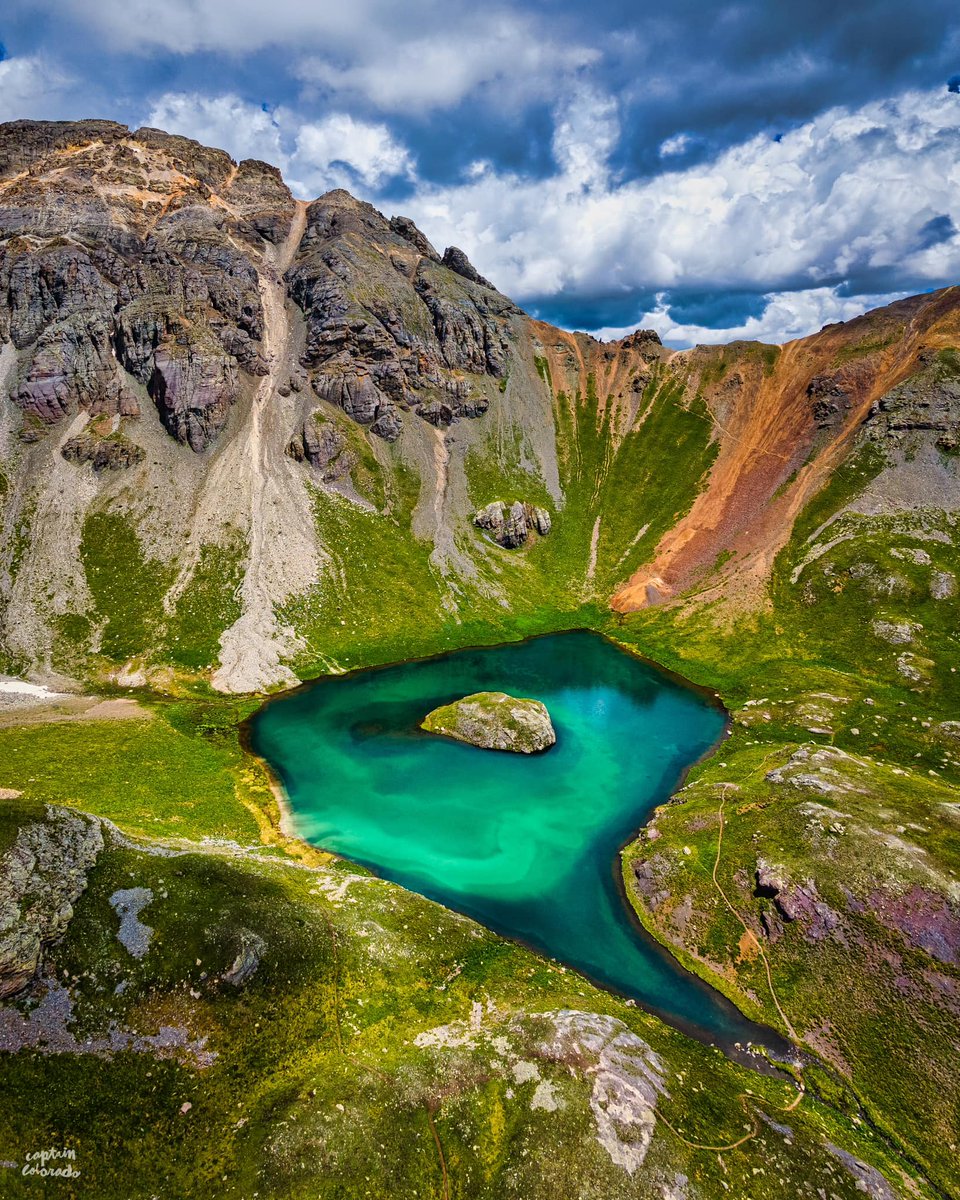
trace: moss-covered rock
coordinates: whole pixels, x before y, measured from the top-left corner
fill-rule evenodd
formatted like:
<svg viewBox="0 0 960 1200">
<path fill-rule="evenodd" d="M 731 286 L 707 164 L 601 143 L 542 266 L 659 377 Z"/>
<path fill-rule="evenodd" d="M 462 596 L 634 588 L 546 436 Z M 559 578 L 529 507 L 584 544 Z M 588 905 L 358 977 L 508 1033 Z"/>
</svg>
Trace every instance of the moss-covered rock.
<svg viewBox="0 0 960 1200">
<path fill-rule="evenodd" d="M 557 741 L 547 708 L 538 700 L 511 697 L 504 692 L 481 692 L 437 708 L 424 718 L 420 728 L 483 748 L 511 751 L 528 754 L 546 750 Z"/>
<path fill-rule="evenodd" d="M 13 995 L 27 985 L 40 963 L 44 947 L 62 934 L 73 914 L 73 905 L 86 887 L 87 876 L 104 846 L 99 820 L 50 806 L 40 818 L 21 824 L 13 843 L 0 860 L 0 1000 Z"/>
</svg>

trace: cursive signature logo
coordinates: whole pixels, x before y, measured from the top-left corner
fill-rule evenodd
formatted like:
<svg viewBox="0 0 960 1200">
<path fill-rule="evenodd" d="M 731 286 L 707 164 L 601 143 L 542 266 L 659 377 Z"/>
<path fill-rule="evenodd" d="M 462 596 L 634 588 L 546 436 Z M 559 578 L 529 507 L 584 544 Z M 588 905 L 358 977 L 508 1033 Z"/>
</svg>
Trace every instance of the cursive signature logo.
<svg viewBox="0 0 960 1200">
<path fill-rule="evenodd" d="M 21 1175 L 27 1177 L 56 1178 L 75 1179 L 80 1177 L 81 1172 L 76 1166 L 76 1150 L 65 1147 L 53 1147 L 27 1152 Z"/>
</svg>

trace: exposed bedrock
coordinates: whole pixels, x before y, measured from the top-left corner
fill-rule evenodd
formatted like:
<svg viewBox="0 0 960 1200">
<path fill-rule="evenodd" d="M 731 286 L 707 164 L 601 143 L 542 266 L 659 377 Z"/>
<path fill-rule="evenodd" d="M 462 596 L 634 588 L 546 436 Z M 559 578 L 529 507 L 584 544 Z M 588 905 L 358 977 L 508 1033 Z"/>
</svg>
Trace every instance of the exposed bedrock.
<svg viewBox="0 0 960 1200">
<path fill-rule="evenodd" d="M 236 366 L 226 355 L 196 352 L 192 346 L 159 348 L 154 356 L 154 370 L 147 388 L 156 404 L 163 425 L 175 439 L 198 452 L 204 450 L 216 437 L 225 424 L 230 406 L 236 397 L 237 387 Z"/>
<path fill-rule="evenodd" d="M 28 984 L 39 967 L 45 946 L 63 934 L 73 915 L 73 906 L 86 887 L 87 877 L 104 845 L 100 822 L 94 818 L 48 806 L 45 819 L 21 826 L 14 842 L 0 860 L 0 999 L 15 994 Z"/>
<path fill-rule="evenodd" d="M 81 435 L 67 440 L 61 449 L 61 454 L 67 461 L 81 466 L 89 463 L 96 474 L 106 470 L 113 471 L 124 470 L 138 465 L 144 461 L 145 455 L 143 448 L 121 436 L 110 436 L 101 438 L 91 435 Z"/>
<path fill-rule="evenodd" d="M 276 169 L 250 159 L 236 165 L 225 153 L 155 130 L 130 131 L 108 122 L 57 123 L 21 122 L 0 128 L 0 173 L 13 177 L 0 196 L 0 340 L 11 342 L 20 354 L 12 395 L 24 413 L 24 435 L 28 441 L 80 409 L 97 414 L 138 415 L 137 383 L 150 390 L 165 429 L 180 442 L 199 452 L 217 438 L 239 393 L 243 373 L 255 378 L 267 374 L 260 280 L 267 248 L 287 237 L 296 206 Z"/>
<path fill-rule="evenodd" d="M 48 326 L 22 360 L 14 398 L 27 419 L 24 430 L 26 440 L 40 428 L 54 424 L 82 408 L 94 415 L 136 416 L 141 411 L 136 396 L 117 366 L 110 339 L 110 329 L 102 315 L 94 311 L 88 314 L 77 314 Z"/>
<path fill-rule="evenodd" d="M 546 509 L 518 500 L 509 505 L 497 499 L 480 510 L 474 515 L 474 523 L 488 534 L 500 545 L 509 549 L 519 548 L 526 543 L 532 531 L 543 537 L 550 533 L 552 525 L 550 514 Z"/>
<path fill-rule="evenodd" d="M 871 410 L 864 432 L 873 440 L 897 447 L 911 434 L 926 434 L 931 436 L 939 449 L 955 453 L 960 451 L 960 365 L 955 354 L 942 355 L 930 350 L 921 350 L 919 357 L 920 371 L 883 396 Z"/>
<path fill-rule="evenodd" d="M 290 296 L 305 314 L 306 336 L 300 363 L 313 374 L 315 392 L 388 441 L 398 438 L 402 425 L 401 411 L 413 411 L 434 425 L 447 426 L 460 418 L 479 418 L 490 406 L 483 379 L 500 380 L 506 375 L 510 351 L 509 319 L 519 314 L 514 305 L 477 277 L 461 255 L 444 265 L 423 235 L 407 217 L 387 220 L 374 209 L 337 190 L 310 205 L 300 251 L 287 276 Z M 370 245 L 377 246 L 383 253 L 370 254 Z"/>
<path fill-rule="evenodd" d="M 421 727 L 426 731 L 443 735 L 482 748 L 528 754 L 543 751 L 556 743 L 556 736 L 548 711 L 541 701 L 513 697 L 501 692 L 480 692 L 434 710 L 424 718 Z"/>
<path fill-rule="evenodd" d="M 302 429 L 288 444 L 286 454 L 296 462 L 306 462 L 321 473 L 325 482 L 333 482 L 347 477 L 357 461 L 356 455 L 346 448 L 346 440 L 342 432 L 329 421 L 311 417 L 303 422 Z"/>
</svg>

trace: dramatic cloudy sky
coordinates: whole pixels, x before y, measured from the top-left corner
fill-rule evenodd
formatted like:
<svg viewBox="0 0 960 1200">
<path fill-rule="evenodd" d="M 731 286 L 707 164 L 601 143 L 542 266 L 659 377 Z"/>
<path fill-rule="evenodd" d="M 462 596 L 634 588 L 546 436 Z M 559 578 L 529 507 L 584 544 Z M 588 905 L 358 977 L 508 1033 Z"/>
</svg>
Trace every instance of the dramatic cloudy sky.
<svg viewBox="0 0 960 1200">
<path fill-rule="evenodd" d="M 741 0 L 590 0 L 527 0 L 522 4 L 450 0 L 4 0 L 0 13 L 0 119 L 100 116 L 166 128 L 281 166 L 296 193 L 307 198 L 343 185 L 386 211 L 410 214 L 437 245 L 459 244 L 486 275 L 535 314 L 610 338 L 640 325 L 655 328 L 675 346 L 744 336 L 783 341 L 901 295 L 960 281 L 960 7 L 955 0 Z"/>
</svg>

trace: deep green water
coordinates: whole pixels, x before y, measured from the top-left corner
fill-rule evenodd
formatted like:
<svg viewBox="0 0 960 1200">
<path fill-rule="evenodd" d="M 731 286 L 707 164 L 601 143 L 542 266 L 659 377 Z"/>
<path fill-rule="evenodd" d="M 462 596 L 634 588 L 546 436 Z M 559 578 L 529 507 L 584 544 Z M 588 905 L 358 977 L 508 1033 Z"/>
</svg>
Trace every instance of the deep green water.
<svg viewBox="0 0 960 1200">
<path fill-rule="evenodd" d="M 251 746 L 268 761 L 286 786 L 298 834 L 544 952 L 660 1013 L 676 1024 L 723 1043 L 757 1038 L 757 1031 L 724 998 L 684 970 L 641 930 L 618 889 L 619 848 L 674 789 L 683 770 L 713 746 L 724 731 L 724 713 L 703 696 L 588 632 L 571 632 L 489 649 L 462 651 L 422 661 L 323 679 L 269 703 L 251 721 Z M 536 757 L 482 750 L 420 731 L 418 722 L 433 708 L 478 690 L 500 690 L 545 702 L 557 732 L 557 745 Z"/>
</svg>

